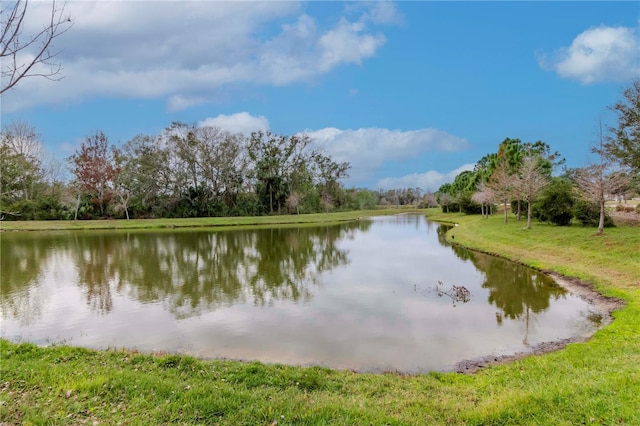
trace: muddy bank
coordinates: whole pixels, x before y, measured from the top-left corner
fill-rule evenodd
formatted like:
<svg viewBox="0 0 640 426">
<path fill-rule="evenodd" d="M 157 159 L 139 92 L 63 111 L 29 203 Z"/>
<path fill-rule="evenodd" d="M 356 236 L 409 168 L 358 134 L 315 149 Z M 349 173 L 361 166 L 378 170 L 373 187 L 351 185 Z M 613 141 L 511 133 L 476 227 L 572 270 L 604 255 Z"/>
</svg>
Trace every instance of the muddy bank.
<svg viewBox="0 0 640 426">
<path fill-rule="evenodd" d="M 510 362 L 534 355 L 539 355 L 560 350 L 567 346 L 570 343 L 579 342 L 583 342 L 590 338 L 596 331 L 590 333 L 560 340 L 541 343 L 533 346 L 528 350 L 508 355 L 489 355 L 480 358 L 462 361 L 456 364 L 454 371 L 459 373 L 470 374 L 477 372 L 481 369 L 491 365 L 502 364 Z M 623 300 L 605 296 L 597 292 L 590 283 L 584 282 L 574 278 L 563 276 L 554 272 L 544 271 L 547 275 L 551 277 L 560 285 L 573 294 L 581 298 L 591 305 L 597 312 L 603 316 L 602 324 L 600 329 L 612 322 L 612 312 L 624 306 Z"/>
</svg>

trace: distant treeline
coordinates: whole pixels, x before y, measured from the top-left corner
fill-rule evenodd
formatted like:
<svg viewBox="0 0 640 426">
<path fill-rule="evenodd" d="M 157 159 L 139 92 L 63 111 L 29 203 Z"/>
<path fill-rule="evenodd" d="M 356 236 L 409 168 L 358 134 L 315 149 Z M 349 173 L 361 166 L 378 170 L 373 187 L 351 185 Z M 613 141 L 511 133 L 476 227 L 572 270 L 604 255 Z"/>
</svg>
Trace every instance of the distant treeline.
<svg viewBox="0 0 640 426">
<path fill-rule="evenodd" d="M 139 135 L 119 147 L 111 144 L 105 132 L 97 131 L 86 137 L 73 155 L 64 160 L 44 156 L 42 143 L 34 127 L 24 122 L 14 122 L 3 128 L 0 149 L 0 209 L 3 220 L 28 220 L 237 216 L 250 216 L 270 214 L 297 214 L 374 208 L 378 205 L 398 205 L 435 206 L 435 196 L 418 188 L 388 190 L 346 189 L 340 180 L 348 176 L 349 163 L 335 161 L 320 150 L 312 148 L 310 138 L 305 135 L 282 136 L 258 131 L 248 137 L 223 131 L 218 128 L 174 123 L 157 136 Z"/>
</svg>

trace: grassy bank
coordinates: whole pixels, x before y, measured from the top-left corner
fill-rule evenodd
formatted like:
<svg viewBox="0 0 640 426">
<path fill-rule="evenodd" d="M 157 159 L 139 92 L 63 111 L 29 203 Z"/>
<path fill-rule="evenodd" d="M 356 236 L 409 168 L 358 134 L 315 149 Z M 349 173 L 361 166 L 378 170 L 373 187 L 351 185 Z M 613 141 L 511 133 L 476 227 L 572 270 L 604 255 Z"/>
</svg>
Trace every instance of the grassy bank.
<svg viewBox="0 0 640 426">
<path fill-rule="evenodd" d="M 0 221 L 0 230 L 5 231 L 70 230 L 130 229 L 153 229 L 203 227 L 259 226 L 297 224 L 325 224 L 353 220 L 360 217 L 395 214 L 412 210 L 413 209 L 389 209 L 364 210 L 334 213 L 325 213 L 294 215 L 257 216 L 241 217 L 221 217 L 187 218 L 139 219 L 126 220 L 122 219 L 112 220 L 47 221 Z"/>
<path fill-rule="evenodd" d="M 615 321 L 584 343 L 571 344 L 559 352 L 526 358 L 509 364 L 492 366 L 473 375 L 434 373 L 416 376 L 360 374 L 316 368 L 305 368 L 224 361 L 204 361 L 176 355 L 156 356 L 120 351 L 96 351 L 60 346 L 46 348 L 0 341 L 0 424 L 92 424 L 167 424 L 276 425 L 429 424 L 512 425 L 640 424 L 640 234 L 636 228 L 606 229 L 604 237 L 593 237 L 593 230 L 579 227 L 563 228 L 539 224 L 525 231 L 523 223 L 502 224 L 499 216 L 487 220 L 453 214 L 445 215 L 432 213 L 434 219 L 460 223 L 448 233 L 455 242 L 592 282 L 604 294 L 625 299 L 626 306 L 614 314 Z"/>
</svg>

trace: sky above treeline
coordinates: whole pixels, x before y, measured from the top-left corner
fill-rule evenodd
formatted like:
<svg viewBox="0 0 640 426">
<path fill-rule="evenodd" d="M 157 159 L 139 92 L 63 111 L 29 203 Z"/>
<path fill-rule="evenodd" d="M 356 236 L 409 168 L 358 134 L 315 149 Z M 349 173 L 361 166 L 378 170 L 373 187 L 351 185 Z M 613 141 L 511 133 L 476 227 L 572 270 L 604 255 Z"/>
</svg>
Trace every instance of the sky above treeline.
<svg viewBox="0 0 640 426">
<path fill-rule="evenodd" d="M 350 177 L 343 182 L 349 187 L 381 188 L 416 187 L 434 191 L 498 146 L 506 137 L 530 141 L 543 140 L 562 153 L 571 168 L 587 164 L 589 147 L 597 141 L 599 123 L 612 124 L 615 117 L 606 108 L 622 98 L 622 90 L 640 75 L 640 6 L 635 2 L 358 2 L 70 1 L 64 6 L 74 25 L 55 42 L 64 78 L 56 83 L 43 78 L 28 78 L 2 96 L 2 126 L 19 119 L 36 127 L 48 151 L 63 159 L 73 153 L 85 136 L 101 129 L 118 146 L 139 134 L 157 135 L 174 121 L 217 126 L 235 133 L 270 129 L 273 133 L 290 135 L 305 132 L 335 160 L 351 162 Z M 50 1 L 30 2 L 26 32 L 40 28 L 50 13 Z"/>
</svg>

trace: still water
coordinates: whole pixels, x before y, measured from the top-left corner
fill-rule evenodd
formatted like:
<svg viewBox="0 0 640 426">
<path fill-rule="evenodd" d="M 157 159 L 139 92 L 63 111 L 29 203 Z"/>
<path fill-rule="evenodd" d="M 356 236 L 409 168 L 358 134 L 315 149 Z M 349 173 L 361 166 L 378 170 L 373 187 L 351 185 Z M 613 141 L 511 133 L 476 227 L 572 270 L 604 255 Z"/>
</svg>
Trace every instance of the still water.
<svg viewBox="0 0 640 426">
<path fill-rule="evenodd" d="M 146 351 L 178 352 L 203 357 L 216 357 L 372 371 L 396 370 L 406 372 L 452 369 L 457 362 L 490 354 L 506 354 L 523 351 L 538 343 L 581 335 L 597 329 L 601 316 L 583 300 L 570 294 L 547 277 L 532 270 L 501 259 L 448 246 L 444 240 L 446 228 L 415 214 L 373 218 L 333 226 L 264 228 L 248 230 L 191 230 L 29 233 L 17 232 L 0 234 L 0 294 L 1 336 L 16 341 L 68 344 L 95 348 L 124 347 Z M 453 285 L 468 290 L 468 297 L 460 298 Z"/>
</svg>

